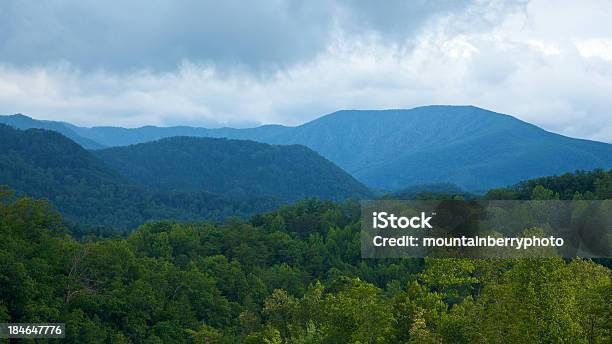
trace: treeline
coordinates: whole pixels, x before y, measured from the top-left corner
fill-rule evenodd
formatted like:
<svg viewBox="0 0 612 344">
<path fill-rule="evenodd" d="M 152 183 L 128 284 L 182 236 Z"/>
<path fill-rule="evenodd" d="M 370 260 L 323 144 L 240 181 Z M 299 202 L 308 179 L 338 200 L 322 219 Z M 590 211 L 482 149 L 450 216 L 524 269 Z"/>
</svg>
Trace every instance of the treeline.
<svg viewBox="0 0 612 344">
<path fill-rule="evenodd" d="M 553 176 L 537 178 L 521 182 L 509 188 L 503 188 L 493 189 L 487 192 L 484 198 L 497 200 L 514 199 L 520 200 L 539 199 L 560 199 L 564 200 L 597 199 L 612 199 L 612 170 L 597 169 L 592 171 L 577 171 L 574 173 L 566 173 L 560 176 Z"/>
<path fill-rule="evenodd" d="M 77 241 L 71 237 L 60 216 L 44 201 L 14 196 L 4 189 L 0 197 L 0 322 L 66 322 L 68 343 L 536 343 L 609 343 L 611 339 L 612 289 L 611 269 L 588 260 L 538 259 L 423 259 L 365 260 L 360 258 L 359 226 L 359 205 L 355 202 L 336 203 L 308 200 L 254 217 L 250 221 L 230 220 L 226 224 L 157 222 L 145 224 L 127 237 Z M 601 175 L 593 180 L 594 189 L 575 189 L 573 193 L 601 195 L 611 172 L 592 172 Z M 539 185 L 532 188 L 532 196 L 555 198 L 565 193 Z M 578 173 L 575 181 L 586 179 L 588 174 Z"/>
</svg>

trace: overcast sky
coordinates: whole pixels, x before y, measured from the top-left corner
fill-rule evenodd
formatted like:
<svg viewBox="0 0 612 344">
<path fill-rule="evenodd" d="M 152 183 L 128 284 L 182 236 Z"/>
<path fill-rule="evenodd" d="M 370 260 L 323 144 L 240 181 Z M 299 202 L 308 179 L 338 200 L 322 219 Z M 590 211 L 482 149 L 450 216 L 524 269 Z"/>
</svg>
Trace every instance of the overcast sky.
<svg viewBox="0 0 612 344">
<path fill-rule="evenodd" d="M 571 136 L 612 142 L 612 1 L 384 1 L 193 1 L 155 0 L 128 1 L 4 0 L 0 2 L 0 114 L 22 113 L 43 119 L 65 120 L 80 125 L 115 125 L 128 126 L 155 125 L 250 126 L 264 123 L 299 124 L 339 109 L 371 109 L 404 108 L 433 104 L 469 104 L 512 115 L 552 131 Z"/>
</svg>

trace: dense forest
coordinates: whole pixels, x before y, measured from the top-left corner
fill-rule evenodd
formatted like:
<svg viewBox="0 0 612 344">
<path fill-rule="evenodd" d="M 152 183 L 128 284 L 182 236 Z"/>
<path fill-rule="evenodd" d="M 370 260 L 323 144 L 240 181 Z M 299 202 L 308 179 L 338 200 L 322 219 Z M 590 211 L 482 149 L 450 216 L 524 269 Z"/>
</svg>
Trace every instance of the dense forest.
<svg viewBox="0 0 612 344">
<path fill-rule="evenodd" d="M 0 184 L 8 185 L 19 193 L 38 198 L 47 198 L 71 224 L 75 234 L 94 231 L 107 232 L 111 229 L 132 230 L 146 221 L 168 219 L 180 221 L 221 221 L 228 216 L 245 217 L 274 208 L 289 201 L 310 197 L 343 199 L 352 196 L 366 196 L 369 191 L 352 177 L 308 148 L 300 146 L 281 147 L 247 141 L 212 139 L 178 138 L 130 147 L 102 151 L 98 154 L 121 171 L 115 170 L 95 155 L 57 132 L 39 129 L 20 130 L 0 124 Z M 143 164 L 142 169 L 129 171 L 126 160 Z M 179 180 L 191 180 L 196 184 L 178 186 Z M 140 159 L 129 154 L 135 151 Z"/>
<path fill-rule="evenodd" d="M 560 176 L 553 176 L 536 178 L 521 182 L 511 187 L 494 189 L 488 191 L 485 197 L 489 199 L 513 199 L 526 200 L 540 197 L 544 199 L 548 198 L 569 200 L 580 199 L 612 199 L 612 175 L 610 171 L 605 171 L 601 169 L 597 169 L 592 171 L 578 171 L 574 173 L 567 173 Z"/>
<path fill-rule="evenodd" d="M 194 192 L 204 191 L 241 198 L 251 195 L 275 198 L 284 203 L 295 201 L 309 197 L 317 197 L 321 199 L 341 200 L 351 197 L 364 197 L 369 195 L 369 189 L 331 162 L 305 146 L 295 145 L 272 145 L 244 140 L 232 140 L 217 138 L 173 137 L 156 141 L 121 147 L 110 148 L 91 152 L 99 159 L 128 179 L 143 186 L 171 191 Z"/>
<path fill-rule="evenodd" d="M 127 236 L 74 239 L 60 216 L 43 200 L 15 196 L 7 189 L 1 189 L 0 199 L 0 322 L 66 322 L 68 343 L 605 343 L 612 341 L 612 295 L 611 270 L 605 266 L 585 259 L 413 259 L 365 260 L 360 258 L 359 239 L 359 204 L 355 202 L 334 203 L 327 201 L 307 200 L 244 220 L 232 219 L 223 224 L 202 223 L 154 222 L 145 224 Z M 492 190 L 486 197 L 549 199 L 610 198 L 612 171 L 593 171 L 533 180 L 502 190 Z"/>
</svg>

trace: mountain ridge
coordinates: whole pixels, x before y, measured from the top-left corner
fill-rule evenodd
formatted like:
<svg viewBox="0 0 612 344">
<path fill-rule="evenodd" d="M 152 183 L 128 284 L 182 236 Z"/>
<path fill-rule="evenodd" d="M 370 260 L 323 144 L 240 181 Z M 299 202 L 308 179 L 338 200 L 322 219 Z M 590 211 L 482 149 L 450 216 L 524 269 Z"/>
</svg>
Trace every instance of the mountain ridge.
<svg viewBox="0 0 612 344">
<path fill-rule="evenodd" d="M 24 130 L 0 124 L 0 185 L 5 185 L 21 194 L 47 199 L 70 220 L 79 225 L 78 230 L 87 232 L 93 228 L 110 227 L 125 230 L 132 229 L 145 222 L 157 220 L 194 221 L 212 220 L 221 222 L 228 216 L 246 217 L 290 202 L 281 193 L 273 194 L 275 185 L 266 185 L 267 194 L 259 193 L 256 187 L 243 193 L 215 192 L 202 188 L 193 190 L 167 189 L 138 184 L 115 169 L 86 149 L 58 132 L 35 128 Z M 326 177 L 336 175 L 329 172 L 320 177 L 312 161 L 325 160 L 305 146 L 282 147 L 281 158 L 296 150 L 307 152 L 297 157 L 311 156 L 301 168 L 315 170 L 305 192 L 295 194 L 305 197 L 324 197 L 333 194 L 339 199 L 350 194 L 335 194 L 335 183 L 343 186 L 342 180 L 354 181 L 358 188 L 366 188 L 326 159 L 327 167 L 338 172 L 336 180 L 329 181 Z M 289 186 L 296 188 L 305 182 L 297 176 L 304 174 L 302 170 L 290 165 L 285 165 L 275 169 L 274 182 L 292 180 Z M 243 177 L 240 173 L 251 175 L 251 170 L 265 169 L 265 164 L 244 166 L 225 166 L 239 172 L 229 176 L 229 185 L 236 186 L 254 180 L 246 178 L 241 181 L 232 180 L 232 176 Z M 270 146 L 265 144 L 252 142 L 240 142 L 247 151 L 252 144 Z M 219 174 L 227 173 L 214 164 L 207 167 Z M 243 161 L 240 150 L 230 162 Z M 227 150 L 234 147 L 220 143 Z M 155 158 L 154 163 L 168 163 Z M 217 142 L 225 140 L 209 138 Z M 195 144 L 194 148 L 203 148 Z"/>
<path fill-rule="evenodd" d="M 456 184 L 467 190 L 474 191 L 509 185 L 519 181 L 544 175 L 553 175 L 580 170 L 612 167 L 612 144 L 589 140 L 572 138 L 547 131 L 537 126 L 508 115 L 470 106 L 431 105 L 409 109 L 367 110 L 339 110 L 298 126 L 267 125 L 253 128 L 237 129 L 232 128 L 162 127 L 148 126 L 134 129 L 101 127 L 74 129 L 77 133 L 108 146 L 149 141 L 170 136 L 225 137 L 233 139 L 243 139 L 272 144 L 302 144 L 312 149 L 337 165 L 371 188 L 387 190 L 396 190 L 419 184 L 447 182 Z"/>
<path fill-rule="evenodd" d="M 19 113 L 14 115 L 4 116 L 0 116 L 0 124 L 6 124 L 18 129 L 26 130 L 29 129 L 46 129 L 52 131 L 58 132 L 87 149 L 97 149 L 104 148 L 104 146 L 93 140 L 80 135 L 74 131 L 71 127 L 76 127 L 64 122 L 41 120 L 34 119 L 28 116 Z"/>
<path fill-rule="evenodd" d="M 176 136 L 138 144 L 92 151 L 95 156 L 132 181 L 164 190 L 189 192 L 203 190 L 215 193 L 240 196 L 252 194 L 269 197 L 274 197 L 287 201 L 296 201 L 304 198 L 315 197 L 338 200 L 354 197 L 360 198 L 369 195 L 370 191 L 350 175 L 311 149 L 302 145 L 272 145 L 255 141 L 221 138 Z"/>
</svg>

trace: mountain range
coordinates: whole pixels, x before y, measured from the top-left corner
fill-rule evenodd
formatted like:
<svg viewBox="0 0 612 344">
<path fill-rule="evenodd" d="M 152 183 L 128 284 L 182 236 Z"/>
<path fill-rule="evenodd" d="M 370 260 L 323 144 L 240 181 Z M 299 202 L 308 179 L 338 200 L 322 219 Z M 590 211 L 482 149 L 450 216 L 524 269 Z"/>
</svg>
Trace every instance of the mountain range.
<svg viewBox="0 0 612 344">
<path fill-rule="evenodd" d="M 371 188 L 386 190 L 396 190 L 420 184 L 452 183 L 473 192 L 513 184 L 519 181 L 545 175 L 555 175 L 570 171 L 612 167 L 612 144 L 572 138 L 549 132 L 514 117 L 471 106 L 427 106 L 405 110 L 345 110 L 332 113 L 298 126 L 267 125 L 246 129 L 222 128 L 212 129 L 182 126 L 172 127 L 147 126 L 138 128 L 100 127 L 84 128 L 61 122 L 39 121 L 27 122 L 23 115 L 1 116 L 0 121 L 23 129 L 25 124 L 58 131 L 68 131 L 68 135 L 77 136 L 76 142 L 89 149 L 130 145 L 176 136 L 210 137 L 252 140 L 272 144 L 300 144 L 309 147 L 334 163 Z"/>
<path fill-rule="evenodd" d="M 89 151 L 57 132 L 41 129 L 20 130 L 0 123 L 0 185 L 5 185 L 21 194 L 47 199 L 70 220 L 80 225 L 80 229 L 88 232 L 88 228 L 111 227 L 119 229 L 131 229 L 147 221 L 164 219 L 186 221 L 223 220 L 228 216 L 246 216 L 272 209 L 278 205 L 309 197 L 338 200 L 350 197 L 366 197 L 369 193 L 368 189 L 332 163 L 304 146 L 277 146 L 253 142 L 211 138 L 193 138 L 179 137 L 126 147 Z"/>
</svg>

